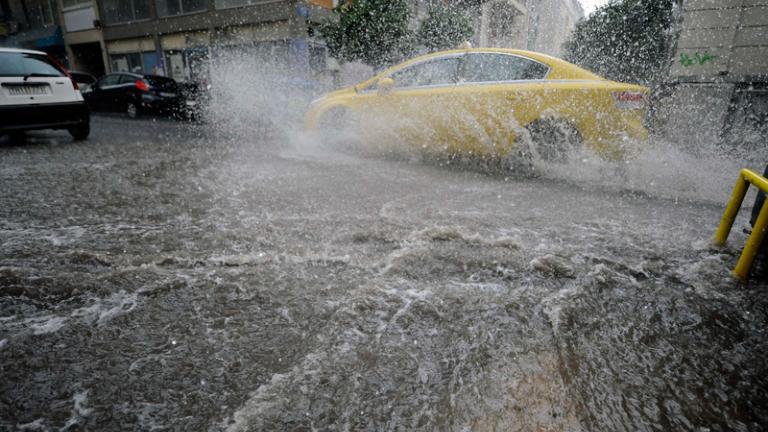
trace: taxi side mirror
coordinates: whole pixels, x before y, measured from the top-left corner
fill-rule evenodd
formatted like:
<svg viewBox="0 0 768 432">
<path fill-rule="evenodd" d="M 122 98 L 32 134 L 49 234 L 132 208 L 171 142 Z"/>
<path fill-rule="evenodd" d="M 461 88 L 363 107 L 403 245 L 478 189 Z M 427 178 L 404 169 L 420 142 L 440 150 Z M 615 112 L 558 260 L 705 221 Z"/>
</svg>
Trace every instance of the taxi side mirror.
<svg viewBox="0 0 768 432">
<path fill-rule="evenodd" d="M 395 81 L 389 77 L 384 77 L 379 79 L 377 83 L 378 93 L 381 95 L 387 94 L 391 92 L 395 85 Z"/>
</svg>

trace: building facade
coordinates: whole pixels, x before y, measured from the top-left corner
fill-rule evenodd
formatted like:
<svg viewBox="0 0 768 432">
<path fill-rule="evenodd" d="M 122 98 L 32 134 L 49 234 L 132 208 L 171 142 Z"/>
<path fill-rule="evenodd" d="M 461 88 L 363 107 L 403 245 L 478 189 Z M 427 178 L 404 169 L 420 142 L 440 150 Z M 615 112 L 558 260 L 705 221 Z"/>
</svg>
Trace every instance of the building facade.
<svg viewBox="0 0 768 432">
<path fill-rule="evenodd" d="M 768 157 L 765 144 L 768 139 L 768 0 L 683 0 L 679 7 L 680 22 L 674 54 L 670 62 L 669 90 L 661 105 L 666 122 L 665 133 L 677 142 L 700 146 L 705 143 L 724 142 L 752 147 Z"/>
<path fill-rule="evenodd" d="M 44 50 L 72 69 L 91 73 L 97 77 L 112 71 L 127 71 L 167 75 L 179 81 L 199 81 L 206 77 L 209 62 L 222 53 L 237 49 L 261 58 L 284 58 L 290 60 L 290 70 L 298 74 L 316 72 L 326 67 L 325 45 L 314 35 L 317 24 L 329 15 L 331 9 L 338 5 L 339 0 L 0 0 L 0 44 Z M 464 0 L 460 2 L 475 22 L 476 33 L 474 45 L 530 49 L 556 55 L 568 34 L 583 13 L 575 0 Z M 431 4 L 447 0 L 415 0 L 414 4 L 415 26 Z"/>
<path fill-rule="evenodd" d="M 580 4 L 575 0 L 490 0 L 482 3 L 480 13 L 477 40 L 479 46 L 499 47 L 525 49 L 556 56 L 560 54 L 563 45 L 576 24 L 584 15 Z"/>
<path fill-rule="evenodd" d="M 89 72 L 97 76 L 113 71 L 125 71 L 160 74 L 182 81 L 201 79 L 207 72 L 207 64 L 219 51 L 240 47 L 259 56 L 290 59 L 296 71 L 309 70 L 324 66 L 324 45 L 314 39 L 314 29 L 336 4 L 335 0 L 126 0 L 0 0 L 0 45 L 42 49 L 63 62 L 71 69 Z"/>
<path fill-rule="evenodd" d="M 60 61 L 66 61 L 65 45 L 62 28 L 56 0 L 0 0 L 0 45 L 5 46 L 40 50 L 46 52 L 54 58 Z"/>
<path fill-rule="evenodd" d="M 266 2 L 259 0 L 99 0 L 99 13 L 108 71 L 137 71 L 167 75 L 179 81 L 200 80 L 207 73 L 206 64 L 219 52 L 228 48 L 246 48 L 255 55 L 278 58 L 292 58 L 299 70 L 316 66 L 312 62 L 314 51 L 324 49 L 313 38 L 315 23 L 327 14 L 326 4 L 291 0 Z"/>
<path fill-rule="evenodd" d="M 94 0 L 58 0 L 61 19 L 64 31 L 64 38 L 67 56 L 67 63 L 71 69 L 88 72 L 98 77 L 107 72 L 107 57 L 101 29 L 100 11 Z"/>
</svg>

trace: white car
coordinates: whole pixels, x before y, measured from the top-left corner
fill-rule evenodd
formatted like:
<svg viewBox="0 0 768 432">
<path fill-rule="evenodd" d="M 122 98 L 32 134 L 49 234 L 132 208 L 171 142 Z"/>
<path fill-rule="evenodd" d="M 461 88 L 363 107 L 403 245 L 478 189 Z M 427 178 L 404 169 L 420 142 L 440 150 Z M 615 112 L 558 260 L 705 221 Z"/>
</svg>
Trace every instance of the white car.
<svg viewBox="0 0 768 432">
<path fill-rule="evenodd" d="M 90 132 L 90 113 L 77 84 L 68 74 L 65 69 L 47 56 L 44 52 L 20 49 L 0 48 L 0 135 L 9 134 L 18 134 L 26 130 L 45 129 L 66 129 L 76 141 L 86 139 Z"/>
</svg>

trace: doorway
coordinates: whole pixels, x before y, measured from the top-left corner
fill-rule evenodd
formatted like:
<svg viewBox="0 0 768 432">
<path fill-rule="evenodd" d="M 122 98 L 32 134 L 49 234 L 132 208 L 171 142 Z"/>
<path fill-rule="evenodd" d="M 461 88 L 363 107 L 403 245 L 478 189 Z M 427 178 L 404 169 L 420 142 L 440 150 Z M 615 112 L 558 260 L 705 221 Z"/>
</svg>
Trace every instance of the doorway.
<svg viewBox="0 0 768 432">
<path fill-rule="evenodd" d="M 70 46 L 73 56 L 73 69 L 84 72 L 87 72 L 97 77 L 102 77 L 105 73 L 105 66 L 103 61 L 101 44 L 97 41 L 92 43 L 74 44 Z"/>
</svg>

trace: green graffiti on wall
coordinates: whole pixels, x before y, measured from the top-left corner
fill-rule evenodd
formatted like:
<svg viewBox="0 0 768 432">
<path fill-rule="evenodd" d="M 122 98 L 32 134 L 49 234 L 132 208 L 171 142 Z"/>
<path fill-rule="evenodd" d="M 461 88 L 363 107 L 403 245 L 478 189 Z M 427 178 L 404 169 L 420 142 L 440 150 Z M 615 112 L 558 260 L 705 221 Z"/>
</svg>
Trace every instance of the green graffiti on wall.
<svg viewBox="0 0 768 432">
<path fill-rule="evenodd" d="M 695 65 L 703 65 L 708 62 L 714 61 L 718 57 L 710 54 L 706 51 L 703 54 L 698 52 L 695 53 L 692 57 L 685 53 L 681 53 L 680 58 L 680 62 L 682 66 L 687 67 Z"/>
</svg>

